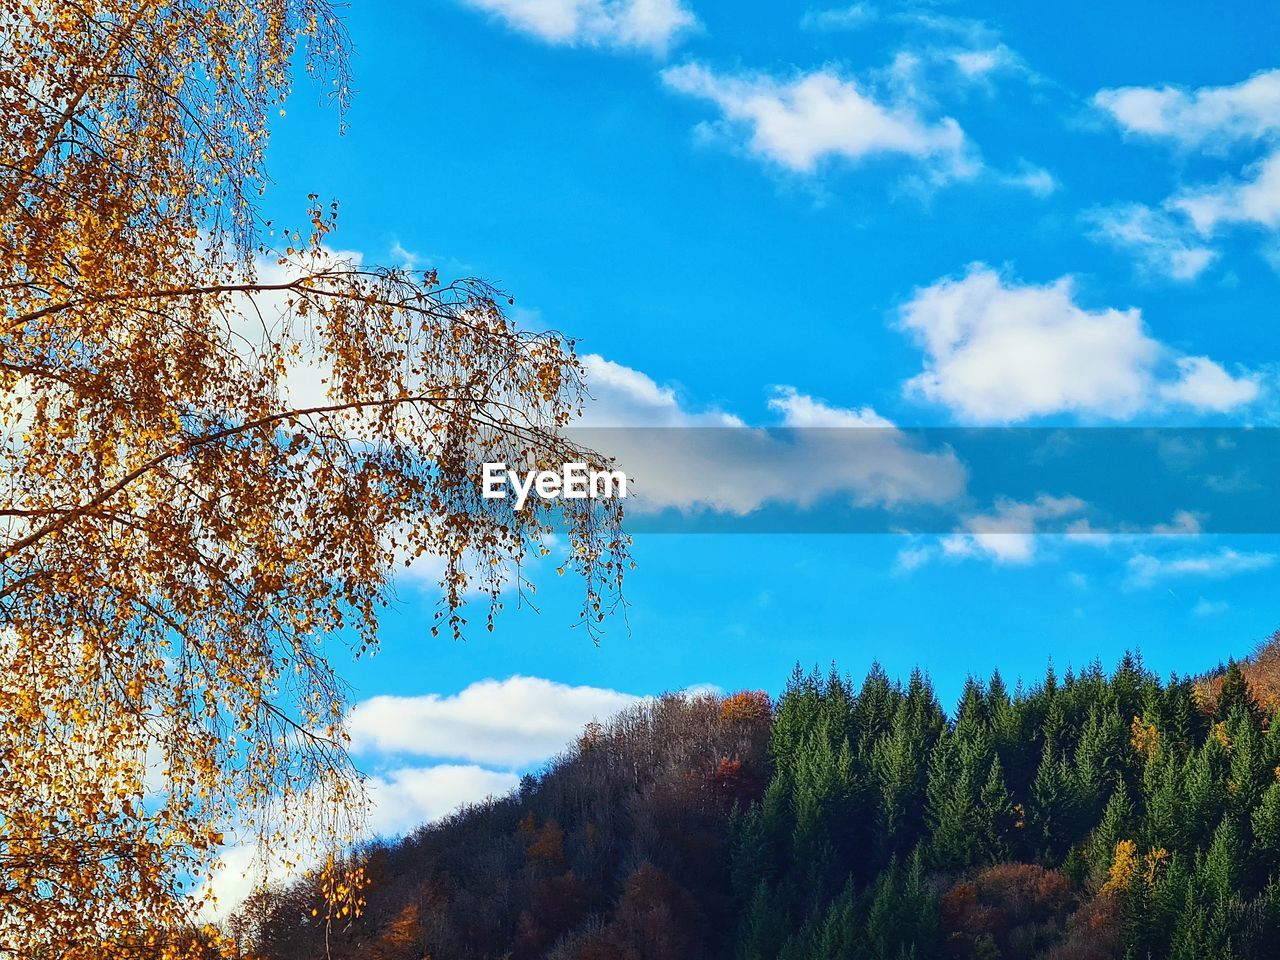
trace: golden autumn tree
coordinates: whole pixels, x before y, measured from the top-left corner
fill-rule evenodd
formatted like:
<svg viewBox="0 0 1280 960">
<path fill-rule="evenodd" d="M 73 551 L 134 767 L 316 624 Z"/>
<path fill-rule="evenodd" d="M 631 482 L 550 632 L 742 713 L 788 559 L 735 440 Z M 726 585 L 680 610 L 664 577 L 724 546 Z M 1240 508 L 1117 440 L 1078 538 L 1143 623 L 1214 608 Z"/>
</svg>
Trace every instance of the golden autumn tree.
<svg viewBox="0 0 1280 960">
<path fill-rule="evenodd" d="M 153 951 L 195 908 L 188 892 L 209 874 L 228 825 L 239 824 L 267 848 L 339 848 L 361 804 L 343 735 L 344 692 L 331 657 L 372 646 L 395 566 L 425 555 L 440 564 L 444 600 L 432 630 L 461 631 L 465 595 L 487 592 L 490 618 L 501 586 L 557 520 L 586 587 L 584 614 L 593 623 L 616 598 L 627 545 L 611 502 L 530 502 L 522 512 L 478 495 L 477 461 L 545 466 L 595 458 L 558 434 L 582 398 L 581 372 L 568 341 L 516 329 L 487 285 L 364 266 L 336 255 L 324 242 L 336 214 L 312 199 L 300 231 L 275 230 L 258 217 L 268 116 L 280 107 L 298 62 L 340 102 L 348 86 L 342 26 L 324 0 L 0 0 L 0 458 L 0 957 L 70 957 Z M 351 883 L 334 879 L 335 898 L 353 897 Z"/>
</svg>

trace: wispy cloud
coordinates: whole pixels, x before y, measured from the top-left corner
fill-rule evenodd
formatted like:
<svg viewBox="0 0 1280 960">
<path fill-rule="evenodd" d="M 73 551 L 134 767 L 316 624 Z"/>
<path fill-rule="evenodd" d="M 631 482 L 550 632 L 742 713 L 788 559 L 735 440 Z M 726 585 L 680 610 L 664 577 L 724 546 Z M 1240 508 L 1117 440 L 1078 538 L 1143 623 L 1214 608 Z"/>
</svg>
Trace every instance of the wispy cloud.
<svg viewBox="0 0 1280 960">
<path fill-rule="evenodd" d="M 493 14 L 514 29 L 533 35 L 546 42 L 556 44 L 641 49 L 659 53 L 665 52 L 679 34 L 695 25 L 696 17 L 678 0 L 463 0 L 466 4 Z"/>
<path fill-rule="evenodd" d="M 1280 69 L 1259 73 L 1237 84 L 1189 89 L 1172 86 L 1149 87 L 1135 86 L 1100 90 L 1094 97 L 1094 103 L 1113 118 L 1122 129 L 1134 135 L 1168 140 L 1184 148 L 1195 147 L 1221 149 L 1236 143 L 1270 138 L 1280 134 Z"/>
<path fill-rule="evenodd" d="M 1262 552 L 1241 552 L 1231 548 L 1224 548 L 1214 553 L 1186 554 L 1173 557 L 1158 557 L 1144 552 L 1129 558 L 1127 565 L 1127 584 L 1133 587 L 1146 587 L 1171 579 L 1198 578 L 1222 579 L 1241 574 L 1267 569 L 1274 565 L 1277 559 L 1274 554 Z"/>
<path fill-rule="evenodd" d="M 1169 143 L 1183 150 L 1233 159 L 1231 169 L 1216 181 L 1184 185 L 1163 203 L 1165 209 L 1189 220 L 1201 237 L 1210 237 L 1226 227 L 1243 225 L 1273 231 L 1280 229 L 1280 70 L 1268 70 L 1236 84 L 1188 89 L 1176 87 L 1128 87 L 1102 90 L 1095 95 L 1093 102 L 1131 136 Z M 1141 245 L 1157 263 L 1163 258 L 1169 275 L 1195 276 L 1211 258 L 1208 248 L 1184 237 L 1180 227 L 1157 223 L 1152 213 L 1140 225 L 1156 235 Z"/>
<path fill-rule="evenodd" d="M 1273 230 L 1280 226 L 1280 149 L 1247 169 L 1242 177 L 1226 180 L 1213 186 L 1188 189 L 1170 200 L 1170 205 L 1186 214 L 1202 234 L 1213 234 L 1221 225 L 1242 224 L 1253 225 Z"/>
<path fill-rule="evenodd" d="M 1059 522 L 1068 517 L 1079 517 L 1088 505 L 1077 497 L 1042 495 L 1031 502 L 1019 502 L 1006 499 L 998 500 L 992 512 L 969 517 L 965 522 L 965 531 L 942 538 L 941 547 L 944 555 L 960 557 L 983 556 L 1001 564 L 1024 564 L 1033 561 L 1041 537 L 1034 531 L 1045 521 Z"/>
<path fill-rule="evenodd" d="M 875 22 L 881 17 L 879 10 L 871 4 L 863 2 L 843 7 L 824 9 L 811 9 L 805 12 L 800 22 L 801 28 L 816 31 L 828 31 L 857 29 Z"/>
<path fill-rule="evenodd" d="M 1191 610 L 1192 616 L 1203 618 L 1217 616 L 1226 612 L 1230 609 L 1230 605 L 1224 601 L 1211 601 L 1203 597 L 1201 597 Z"/>
<path fill-rule="evenodd" d="M 867 86 L 827 68 L 782 79 L 765 73 L 724 74 L 696 62 L 666 69 L 661 76 L 671 90 L 712 102 L 720 110 L 721 120 L 715 129 L 741 145 L 749 154 L 795 173 L 812 173 L 822 161 L 837 159 L 855 163 L 877 156 L 905 156 L 925 164 L 937 178 L 946 179 L 971 175 L 975 170 L 961 126 L 949 116 L 930 121 L 909 101 L 890 102 L 877 97 Z"/>
<path fill-rule="evenodd" d="M 1140 204 L 1126 204 L 1114 207 L 1093 209 L 1086 214 L 1086 220 L 1092 224 L 1091 238 L 1130 254 L 1144 274 L 1188 282 L 1199 277 L 1218 256 L 1217 251 L 1203 244 L 1190 223 L 1181 217 Z"/>
<path fill-rule="evenodd" d="M 1059 190 L 1058 180 L 1047 170 L 1023 160 L 1013 171 L 999 175 L 1000 182 L 1009 187 L 1026 191 L 1037 197 L 1046 197 Z"/>
</svg>

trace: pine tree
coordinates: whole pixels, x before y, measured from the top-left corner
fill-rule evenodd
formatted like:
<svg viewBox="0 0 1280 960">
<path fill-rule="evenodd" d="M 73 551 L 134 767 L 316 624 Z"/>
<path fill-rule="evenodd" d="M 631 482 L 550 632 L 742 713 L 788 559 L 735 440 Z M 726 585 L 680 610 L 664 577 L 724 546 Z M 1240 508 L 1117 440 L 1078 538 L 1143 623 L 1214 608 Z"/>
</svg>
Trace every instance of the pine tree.
<svg viewBox="0 0 1280 960">
<path fill-rule="evenodd" d="M 814 960 L 851 960 L 862 953 L 864 919 L 861 915 L 859 898 L 851 881 L 838 896 L 832 900 L 813 939 L 810 956 Z"/>
<path fill-rule="evenodd" d="M 1118 782 L 1122 782 L 1128 745 L 1125 728 L 1116 712 L 1095 706 L 1090 712 L 1081 734 L 1075 753 L 1075 768 L 1084 807 L 1082 813 L 1087 821 L 1094 821 Z"/>
<path fill-rule="evenodd" d="M 899 696 L 880 664 L 875 661 L 870 669 L 858 694 L 853 709 L 858 744 L 869 752 L 874 741 L 887 733 L 893 721 Z"/>
<path fill-rule="evenodd" d="M 1010 853 L 1009 834 L 1012 823 L 1012 799 L 1005 781 L 1000 757 L 995 755 L 990 764 L 987 780 L 980 793 L 978 807 L 980 855 L 982 862 L 993 864 L 1007 859 Z"/>
<path fill-rule="evenodd" d="M 1199 872 L 1201 885 L 1205 892 L 1217 901 L 1224 902 L 1232 898 L 1238 888 L 1244 863 L 1243 847 L 1238 826 L 1232 818 L 1225 816 L 1214 831 L 1213 838 Z"/>
<path fill-rule="evenodd" d="M 1226 803 L 1226 771 L 1228 756 L 1222 742 L 1211 736 L 1201 749 L 1188 758 L 1181 775 L 1179 787 L 1183 797 L 1182 814 L 1184 821 L 1182 836 L 1183 843 L 1199 846 L 1209 839 L 1210 832 L 1223 816 Z"/>
<path fill-rule="evenodd" d="M 1142 791 L 1145 799 L 1145 814 L 1142 831 L 1146 847 L 1150 849 L 1185 850 L 1189 826 L 1186 821 L 1184 795 L 1177 768 L 1166 747 L 1162 747 L 1161 751 L 1150 758 L 1144 770 Z"/>
<path fill-rule="evenodd" d="M 1031 814 L 1042 857 L 1054 864 L 1060 863 L 1068 848 L 1081 836 L 1082 797 L 1079 784 L 1073 769 L 1062 756 L 1052 752 L 1052 743 L 1046 743 L 1045 753 L 1033 784 Z"/>
<path fill-rule="evenodd" d="M 1149 687 L 1149 676 L 1143 667 L 1141 655 L 1126 651 L 1112 676 L 1109 687 L 1113 710 L 1121 717 L 1130 716 L 1140 713 L 1146 691 Z"/>
<path fill-rule="evenodd" d="M 1089 859 L 1094 877 L 1104 877 L 1112 861 L 1117 844 L 1126 839 L 1133 839 L 1136 831 L 1134 808 L 1124 781 L 1120 779 L 1108 802 L 1100 822 L 1092 838 L 1089 849 Z"/>
<path fill-rule="evenodd" d="M 776 960 L 788 926 L 786 914 L 779 910 L 766 881 L 761 881 L 756 887 L 747 911 L 741 934 L 738 939 L 736 954 L 737 960 Z"/>
<path fill-rule="evenodd" d="M 1267 764 L 1267 746 L 1263 735 L 1244 708 L 1235 708 L 1226 722 L 1226 733 L 1231 745 L 1227 779 L 1227 802 L 1230 810 L 1237 816 L 1247 817 L 1258 804 L 1267 785 L 1274 780 L 1274 769 Z"/>
<path fill-rule="evenodd" d="M 1259 805 L 1252 815 L 1252 824 L 1255 841 L 1261 852 L 1269 862 L 1273 869 L 1280 864 L 1280 782 L 1273 782 L 1264 791 Z"/>
<path fill-rule="evenodd" d="M 1223 678 L 1217 699 L 1215 719 L 1221 722 L 1227 720 L 1237 707 L 1243 708 L 1260 728 L 1265 714 L 1255 697 L 1238 663 L 1233 658 L 1229 663 Z"/>
<path fill-rule="evenodd" d="M 876 826 L 878 842 L 886 863 L 890 856 L 904 854 L 913 847 L 919 838 L 922 827 L 923 798 L 927 771 L 921 746 L 912 735 L 908 710 L 905 703 L 898 713 L 892 732 L 875 743 L 870 763 L 878 790 Z"/>
</svg>

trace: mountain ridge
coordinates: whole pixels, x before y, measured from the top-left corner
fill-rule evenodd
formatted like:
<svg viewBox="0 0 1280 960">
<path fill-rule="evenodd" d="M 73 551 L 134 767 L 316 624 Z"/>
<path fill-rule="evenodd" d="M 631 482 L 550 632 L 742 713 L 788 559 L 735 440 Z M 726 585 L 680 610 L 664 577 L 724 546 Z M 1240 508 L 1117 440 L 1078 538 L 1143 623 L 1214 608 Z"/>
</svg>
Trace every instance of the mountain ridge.
<svg viewBox="0 0 1280 960">
<path fill-rule="evenodd" d="M 304 880 L 251 898 L 234 921 L 235 930 L 266 960 L 361 957 L 376 960 L 603 960 L 911 958 L 1093 960 L 1127 957 L 1270 957 L 1280 926 L 1280 724 L 1274 724 L 1280 646 L 1274 638 L 1245 659 L 1196 677 L 1158 678 L 1128 653 L 1109 675 L 1098 664 L 1010 691 L 997 672 L 989 681 L 968 680 L 955 711 L 944 712 L 923 673 L 894 682 L 875 664 L 859 686 L 837 672 L 795 671 L 777 701 L 756 690 L 721 696 L 665 695 L 588 728 L 575 743 L 511 795 L 472 806 L 395 842 L 373 844 L 361 851 L 371 883 L 364 915 L 343 925 L 323 923 L 316 883 Z"/>
</svg>

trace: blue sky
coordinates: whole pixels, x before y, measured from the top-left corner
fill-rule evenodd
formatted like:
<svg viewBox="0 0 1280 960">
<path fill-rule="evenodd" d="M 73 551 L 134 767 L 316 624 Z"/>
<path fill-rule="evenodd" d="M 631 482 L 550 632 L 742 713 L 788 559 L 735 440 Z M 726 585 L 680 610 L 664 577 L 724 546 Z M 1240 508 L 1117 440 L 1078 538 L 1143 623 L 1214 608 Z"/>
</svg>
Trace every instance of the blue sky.
<svg viewBox="0 0 1280 960">
<path fill-rule="evenodd" d="M 602 409 L 623 423 L 888 422 L 902 426 L 1182 424 L 1275 425 L 1280 234 L 1280 9 L 1271 4 L 1079 4 L 1056 7 L 981 3 L 827 6 L 681 0 L 443 0 L 355 4 L 348 12 L 357 90 L 345 136 L 315 88 L 301 81 L 272 137 L 267 215 L 297 222 L 309 191 L 343 204 L 336 245 L 370 260 L 488 278 L 513 294 L 521 321 L 578 338 Z M 876 658 L 894 675 L 925 667 L 950 701 L 968 672 L 1028 677 L 1139 647 L 1157 670 L 1194 671 L 1248 649 L 1280 625 L 1274 580 L 1280 541 L 1266 537 L 994 538 L 998 523 L 941 538 L 876 536 L 641 536 L 626 621 L 615 617 L 598 646 L 573 626 L 578 585 L 541 576 L 537 611 L 509 603 L 491 636 L 478 629 L 462 644 L 428 636 L 434 593 L 419 579 L 404 580 L 378 656 L 347 669 L 358 702 L 384 695 L 357 740 L 365 767 L 383 779 L 387 830 L 504 783 L 548 752 L 545 738 L 504 756 L 467 746 L 491 736 L 520 738 L 539 722 L 553 739 L 625 697 L 702 684 L 778 691 L 793 663 L 838 663 L 857 676 Z M 992 507 L 987 516 L 1043 516 L 1045 502 Z M 592 690 L 512 687 L 513 675 Z M 385 741 L 368 732 L 379 724 L 411 733 Z M 422 780 L 421 771 L 440 768 L 455 779 Z"/>
</svg>

